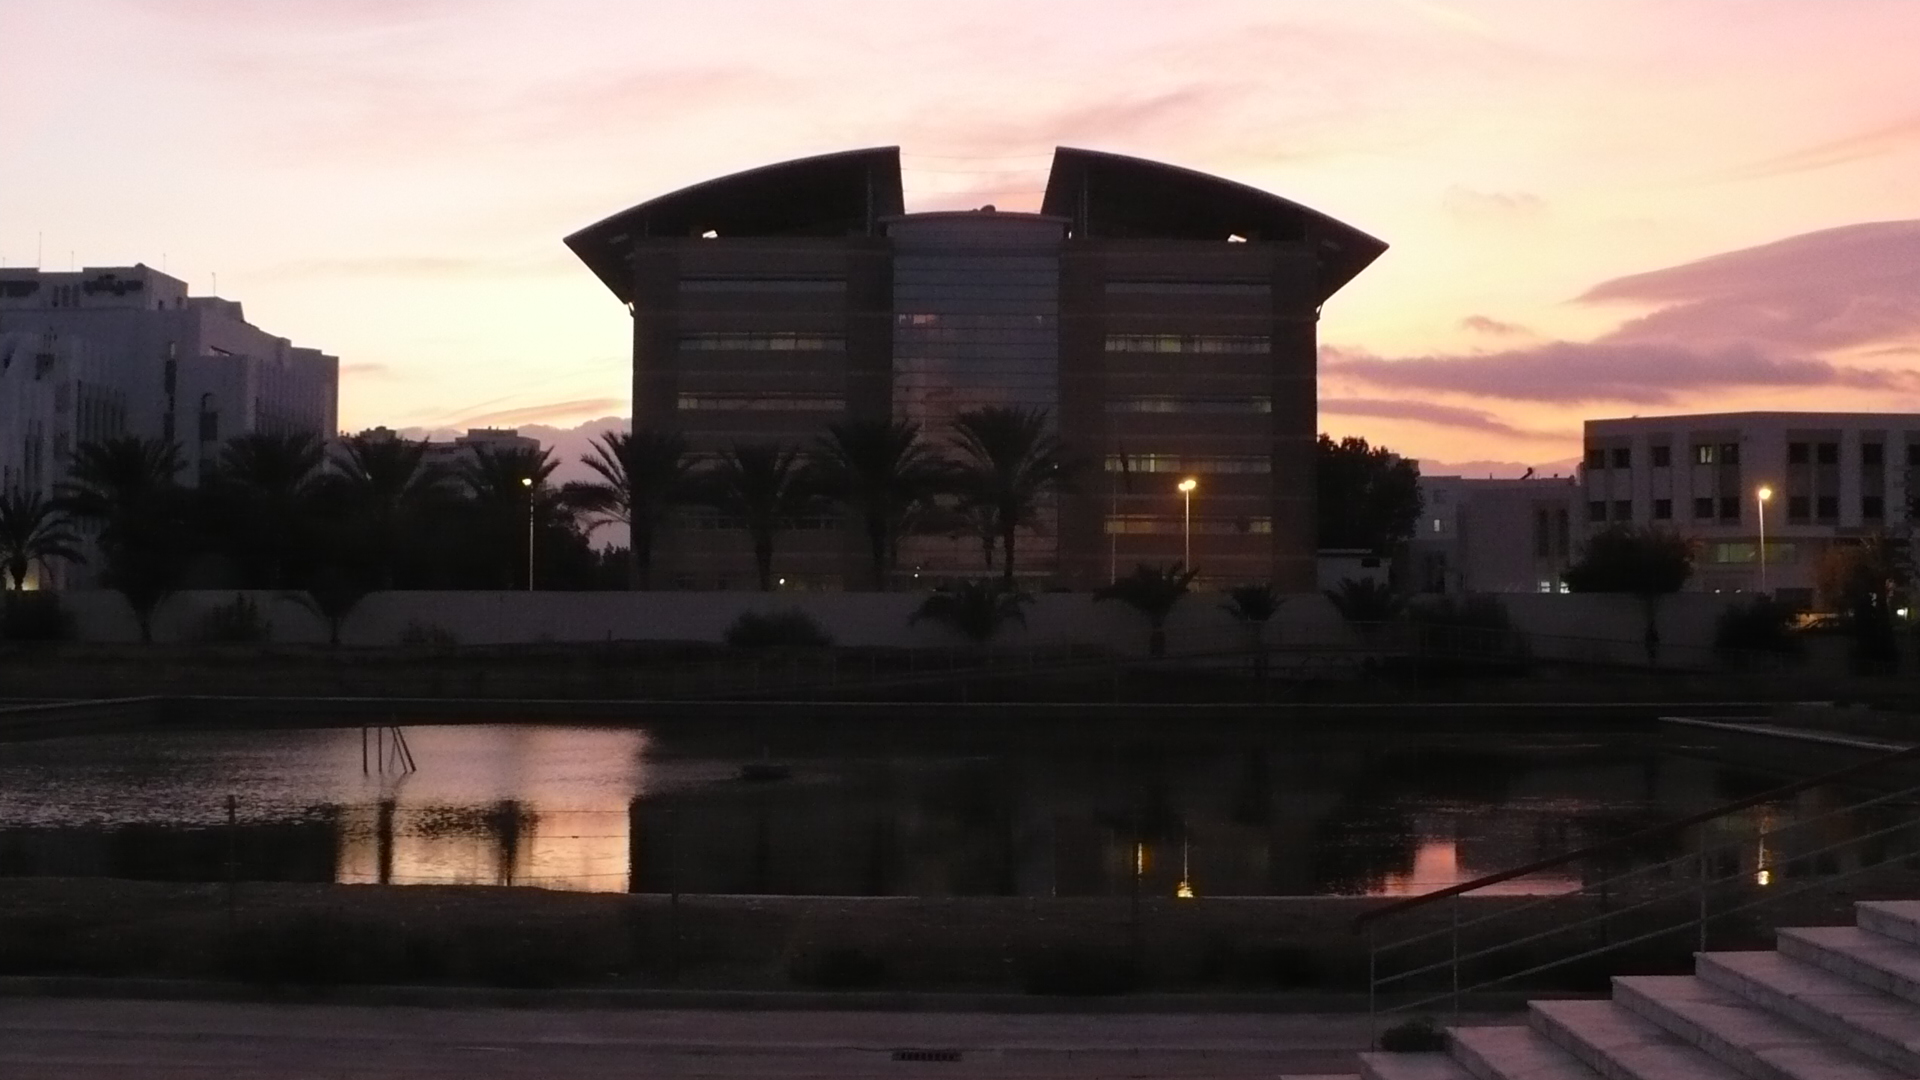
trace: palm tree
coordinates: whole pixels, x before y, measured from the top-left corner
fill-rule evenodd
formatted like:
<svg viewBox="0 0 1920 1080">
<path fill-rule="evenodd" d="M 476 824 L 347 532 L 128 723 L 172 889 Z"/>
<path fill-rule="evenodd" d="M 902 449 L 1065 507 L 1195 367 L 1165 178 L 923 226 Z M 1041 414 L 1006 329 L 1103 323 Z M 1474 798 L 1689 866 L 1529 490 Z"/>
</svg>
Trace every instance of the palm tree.
<svg viewBox="0 0 1920 1080">
<path fill-rule="evenodd" d="M 503 567 L 503 588 L 513 588 L 520 568 L 527 565 L 532 527 L 544 518 L 550 523 L 569 514 L 561 494 L 543 483 L 558 466 L 547 447 L 501 447 L 475 446 L 470 458 L 462 462 L 456 475 L 489 532 L 495 537 Z"/>
<path fill-rule="evenodd" d="M 124 436 L 78 445 L 70 459 L 68 477 L 57 489 L 57 501 L 73 517 L 99 526 L 99 543 L 105 563 L 103 581 L 127 597 L 144 642 L 151 642 L 153 609 L 172 591 L 188 552 L 185 499 L 174 478 L 183 466 L 177 446 L 170 441 Z"/>
<path fill-rule="evenodd" d="M 1248 629 L 1254 658 L 1254 670 L 1256 678 L 1264 679 L 1267 672 L 1266 627 L 1275 616 L 1284 600 L 1270 583 L 1238 585 L 1228 591 L 1228 602 L 1222 606 L 1234 619 Z"/>
<path fill-rule="evenodd" d="M 0 494 L 0 568 L 14 591 L 24 590 L 27 575 L 35 565 L 48 570 L 55 559 L 75 563 L 83 562 L 79 538 L 71 529 L 65 512 L 59 505 L 36 492 L 7 491 Z"/>
<path fill-rule="evenodd" d="M 868 543 L 873 586 L 885 590 L 888 572 L 896 560 L 899 538 L 911 517 L 940 490 L 947 470 L 936 452 L 920 438 L 920 426 L 912 421 L 854 420 L 830 423 L 827 435 L 817 441 L 813 459 L 825 493 L 861 518 Z"/>
<path fill-rule="evenodd" d="M 742 443 L 720 452 L 711 468 L 702 476 L 708 500 L 722 515 L 742 521 L 752 544 L 760 590 L 769 591 L 773 586 L 773 554 L 778 531 L 815 510 L 819 500 L 799 449 L 790 445 L 767 443 Z"/>
<path fill-rule="evenodd" d="M 1340 581 L 1335 589 L 1323 590 L 1325 596 L 1349 623 L 1372 624 L 1387 622 L 1398 615 L 1405 606 L 1405 599 L 1385 583 L 1377 580 L 1347 578 Z"/>
<path fill-rule="evenodd" d="M 1025 625 L 1023 606 L 1033 601 L 1030 595 L 1003 588 L 999 583 L 987 581 L 966 581 L 954 587 L 940 590 L 929 595 L 910 618 L 910 624 L 926 619 L 942 623 L 956 630 L 974 643 L 984 645 L 1009 621 Z"/>
<path fill-rule="evenodd" d="M 1198 572 L 1176 562 L 1161 568 L 1140 563 L 1130 575 L 1117 579 L 1094 594 L 1094 601 L 1118 600 L 1140 612 L 1149 622 L 1149 654 L 1154 657 L 1164 656 L 1166 647 L 1165 623 L 1175 605 L 1186 595 Z"/>
<path fill-rule="evenodd" d="M 339 447 L 332 484 L 342 499 L 346 513 L 361 536 L 374 565 L 373 582 L 381 589 L 393 589 L 399 550 L 408 524 L 444 490 L 447 476 L 442 468 L 426 460 L 427 442 L 394 437 L 374 437 L 363 433 L 346 438 Z"/>
<path fill-rule="evenodd" d="M 582 462 L 601 477 L 599 481 L 568 484 L 565 494 L 570 505 L 589 514 L 590 529 L 615 522 L 629 527 L 629 589 L 650 589 L 653 546 L 658 532 L 674 507 L 689 498 L 691 474 L 695 465 L 684 436 L 672 431 L 638 428 L 631 433 L 609 432 L 602 435 Z"/>
<path fill-rule="evenodd" d="M 310 540 L 315 495 L 320 488 L 326 455 L 322 441 L 311 433 L 244 433 L 228 441 L 222 449 L 210 493 L 220 508 L 214 524 L 231 539 L 240 558 L 263 563 L 256 583 L 267 588 L 286 588 L 290 558 L 297 545 Z"/>
<path fill-rule="evenodd" d="M 963 412 L 955 419 L 953 444 L 959 453 L 955 477 L 962 504 L 981 512 L 1000 545 L 1003 585 L 1013 587 L 1016 534 L 1021 527 L 1037 527 L 1046 496 L 1067 489 L 1071 474 L 1060 440 L 1049 432 L 1048 410 L 990 406 Z"/>
</svg>

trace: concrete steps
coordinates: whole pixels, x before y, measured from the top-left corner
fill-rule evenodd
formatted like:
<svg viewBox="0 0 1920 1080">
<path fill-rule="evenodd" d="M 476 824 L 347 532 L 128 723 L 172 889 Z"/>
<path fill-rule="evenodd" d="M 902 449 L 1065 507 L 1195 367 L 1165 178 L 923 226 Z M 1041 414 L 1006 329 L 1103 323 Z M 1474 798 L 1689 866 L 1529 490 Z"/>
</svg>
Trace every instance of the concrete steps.
<svg viewBox="0 0 1920 1080">
<path fill-rule="evenodd" d="M 1446 1053 L 1410 1054 L 1368 1053 L 1361 1056 L 1363 1080 L 1894 1080 L 1920 1076 L 1920 901 L 1858 903 L 1855 926 L 1781 929 L 1776 951 L 1699 954 L 1693 976 L 1616 976 L 1611 999 L 1542 1001 L 1531 1004 L 1525 1025 L 1451 1028 Z"/>
</svg>

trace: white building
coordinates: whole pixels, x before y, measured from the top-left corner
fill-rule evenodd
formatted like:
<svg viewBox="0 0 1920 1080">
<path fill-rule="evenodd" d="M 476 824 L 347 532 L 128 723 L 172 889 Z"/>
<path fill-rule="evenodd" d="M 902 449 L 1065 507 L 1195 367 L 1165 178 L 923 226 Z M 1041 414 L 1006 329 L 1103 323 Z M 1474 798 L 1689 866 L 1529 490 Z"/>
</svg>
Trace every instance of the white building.
<svg viewBox="0 0 1920 1080">
<path fill-rule="evenodd" d="M 131 267 L 91 267 L 73 273 L 0 268 L 0 336 L 29 358 L 32 379 L 23 381 L 10 369 L 0 383 L 0 478 L 45 491 L 64 469 L 60 461 L 76 442 L 119 435 L 170 438 L 180 445 L 190 484 L 214 463 L 220 443 L 245 433 L 306 431 L 330 437 L 336 429 L 338 360 L 317 350 L 299 348 L 248 323 L 239 302 L 188 295 L 186 283 L 139 264 Z"/>
<path fill-rule="evenodd" d="M 1422 475 L 1420 479 L 1423 513 L 1409 545 L 1410 566 L 1409 585 L 1414 591 L 1436 593 L 1564 592 L 1563 573 L 1577 554 L 1579 484 L 1573 477 L 1494 479 Z"/>
<path fill-rule="evenodd" d="M 448 475 L 457 474 L 465 463 L 473 460 L 475 451 L 481 447 L 496 453 L 515 450 L 537 452 L 542 446 L 537 439 L 521 435 L 514 429 L 476 428 L 450 440 L 428 440 L 422 463 L 426 466 L 436 466 Z M 392 439 L 400 437 L 399 433 L 383 426 L 360 431 L 359 437 L 375 439 Z"/>
<path fill-rule="evenodd" d="M 1691 588 L 1712 591 L 1756 590 L 1764 587 L 1792 603 L 1811 602 L 1819 556 L 1833 541 L 1885 531 L 1903 535 L 1913 522 L 1910 479 L 1920 466 L 1920 414 L 1775 413 L 1714 414 L 1587 421 L 1585 426 L 1583 518 L 1591 531 L 1622 523 L 1668 527 L 1699 542 Z M 1766 541 L 1763 562 L 1760 541 L 1763 524 Z"/>
</svg>

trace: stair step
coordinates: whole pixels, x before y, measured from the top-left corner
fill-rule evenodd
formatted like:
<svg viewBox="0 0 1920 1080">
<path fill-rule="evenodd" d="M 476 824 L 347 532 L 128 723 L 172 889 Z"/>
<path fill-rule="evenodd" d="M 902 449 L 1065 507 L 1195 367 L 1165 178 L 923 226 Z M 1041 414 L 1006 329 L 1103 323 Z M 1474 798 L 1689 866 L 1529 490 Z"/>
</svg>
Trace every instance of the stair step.
<svg viewBox="0 0 1920 1080">
<path fill-rule="evenodd" d="M 1786 956 L 1812 964 L 1866 987 L 1920 1004 L 1920 948 L 1856 927 L 1779 928 L 1776 932 L 1777 950 Z"/>
<path fill-rule="evenodd" d="M 1771 1011 L 1910 1076 L 1920 1076 L 1920 1005 L 1861 985 L 1821 967 L 1772 951 L 1699 954 L 1695 968 L 1701 980 Z"/>
<path fill-rule="evenodd" d="M 1599 1075 L 1567 1051 L 1555 1045 L 1542 1034 L 1526 1026 L 1486 1026 L 1451 1029 L 1452 1057 L 1476 1080 L 1599 1080 Z"/>
<path fill-rule="evenodd" d="M 1920 945 L 1920 901 L 1863 901 L 1856 903 L 1856 924 L 1863 929 L 1910 944 Z"/>
<path fill-rule="evenodd" d="M 1358 1054 L 1361 1071 L 1360 1080 L 1474 1080 L 1473 1076 L 1444 1053 L 1398 1053 L 1374 1051 Z"/>
<path fill-rule="evenodd" d="M 1754 1080 L 1900 1080 L 1904 1073 L 1833 1042 L 1818 1033 L 1757 1006 L 1694 976 L 1616 976 L 1613 999 L 1621 1007 Z"/>
<path fill-rule="evenodd" d="M 1530 1004 L 1529 1019 L 1534 1029 L 1608 1080 L 1744 1080 L 1741 1073 L 1610 1000 L 1570 1000 L 1566 1001 L 1537 1001 Z"/>
</svg>

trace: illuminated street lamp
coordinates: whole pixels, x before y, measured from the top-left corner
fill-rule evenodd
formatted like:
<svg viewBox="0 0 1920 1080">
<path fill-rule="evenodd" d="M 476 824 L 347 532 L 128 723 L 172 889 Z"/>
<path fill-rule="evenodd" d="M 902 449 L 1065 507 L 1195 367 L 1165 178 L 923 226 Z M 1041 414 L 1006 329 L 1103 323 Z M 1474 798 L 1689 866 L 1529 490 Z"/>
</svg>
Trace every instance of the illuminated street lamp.
<svg viewBox="0 0 1920 1080">
<path fill-rule="evenodd" d="M 524 477 L 520 480 L 528 495 L 527 536 L 528 551 L 527 556 L 527 589 L 530 593 L 534 588 L 534 544 L 535 522 L 535 498 L 533 490 L 535 483 L 534 478 Z"/>
<path fill-rule="evenodd" d="M 1183 494 L 1184 500 L 1183 527 L 1183 568 L 1190 571 L 1192 567 L 1191 550 L 1191 511 L 1192 495 L 1198 486 L 1196 479 L 1189 477 L 1181 480 L 1176 489 Z"/>
<path fill-rule="evenodd" d="M 1766 506 L 1773 493 L 1770 486 L 1762 485 L 1756 490 L 1756 498 L 1759 533 L 1758 555 L 1760 578 L 1760 592 L 1764 595 L 1768 594 L 1765 512 Z"/>
</svg>

